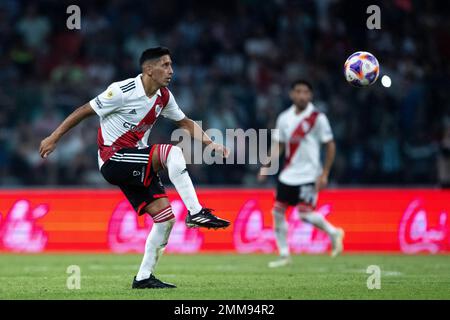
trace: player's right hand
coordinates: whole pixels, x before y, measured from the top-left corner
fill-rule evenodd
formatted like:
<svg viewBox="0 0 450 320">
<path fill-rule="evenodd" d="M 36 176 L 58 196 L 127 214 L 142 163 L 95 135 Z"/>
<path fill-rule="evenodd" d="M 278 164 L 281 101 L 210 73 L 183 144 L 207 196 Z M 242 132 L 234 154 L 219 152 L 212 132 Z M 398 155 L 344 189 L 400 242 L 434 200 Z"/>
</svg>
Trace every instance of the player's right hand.
<svg viewBox="0 0 450 320">
<path fill-rule="evenodd" d="M 56 141 L 50 136 L 41 141 L 39 152 L 40 156 L 45 159 L 46 158 L 47 158 L 50 153 L 53 152 L 56 147 Z"/>
</svg>

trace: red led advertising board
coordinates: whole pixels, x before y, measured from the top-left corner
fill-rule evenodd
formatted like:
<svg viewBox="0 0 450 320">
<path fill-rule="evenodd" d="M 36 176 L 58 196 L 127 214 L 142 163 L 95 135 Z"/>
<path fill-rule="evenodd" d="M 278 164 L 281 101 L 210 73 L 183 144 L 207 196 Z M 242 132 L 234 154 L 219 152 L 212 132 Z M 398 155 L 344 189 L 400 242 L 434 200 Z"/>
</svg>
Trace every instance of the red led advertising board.
<svg viewBox="0 0 450 320">
<path fill-rule="evenodd" d="M 112 190 L 0 190 L 0 252 L 111 252 L 116 253 L 143 252 L 145 241 L 152 224 L 151 218 L 146 215 L 138 217 L 120 191 Z M 411 254 L 420 253 L 450 253 L 449 221 L 450 191 L 419 189 L 351 189 L 333 190 L 329 189 L 320 193 L 317 211 L 334 224 L 345 229 L 346 233 L 344 244 L 345 252 L 386 252 Z M 274 200 L 274 191 L 266 189 L 199 189 L 198 194 L 201 204 L 216 210 L 215 214 L 232 221 L 232 226 L 225 230 L 188 229 L 184 223 L 187 210 L 174 190 L 169 190 L 168 194 L 177 221 L 170 237 L 166 252 L 181 253 L 214 252 L 257 253 L 272 253 L 276 251 L 275 237 L 272 228 L 271 208 Z M 288 239 L 292 252 L 314 254 L 327 252 L 331 245 L 326 234 L 301 221 L 294 207 L 287 214 L 289 224 Z"/>
</svg>

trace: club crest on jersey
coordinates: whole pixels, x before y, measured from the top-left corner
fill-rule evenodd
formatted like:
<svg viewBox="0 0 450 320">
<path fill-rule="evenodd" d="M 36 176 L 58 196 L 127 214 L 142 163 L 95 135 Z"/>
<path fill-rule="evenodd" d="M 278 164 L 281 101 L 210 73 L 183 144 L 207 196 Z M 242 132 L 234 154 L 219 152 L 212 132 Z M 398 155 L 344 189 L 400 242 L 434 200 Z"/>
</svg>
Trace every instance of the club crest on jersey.
<svg viewBox="0 0 450 320">
<path fill-rule="evenodd" d="M 110 91 L 108 91 L 106 96 L 109 100 L 110 99 L 113 97 L 113 92 L 111 89 Z"/>
<path fill-rule="evenodd" d="M 310 128 L 310 124 L 306 121 L 303 121 L 305 122 L 301 122 L 303 123 L 301 124 L 303 132 L 307 132 Z"/>
<path fill-rule="evenodd" d="M 162 106 L 160 105 L 156 105 L 155 108 L 155 112 L 156 116 L 160 116 L 159 115 L 162 109 Z"/>
<path fill-rule="evenodd" d="M 302 130 L 296 130 L 292 135 L 290 139 L 289 139 L 291 143 L 298 143 L 305 138 L 305 135 L 309 132 L 311 128 L 311 124 L 307 121 L 304 121 L 299 124 L 299 128 Z"/>
</svg>

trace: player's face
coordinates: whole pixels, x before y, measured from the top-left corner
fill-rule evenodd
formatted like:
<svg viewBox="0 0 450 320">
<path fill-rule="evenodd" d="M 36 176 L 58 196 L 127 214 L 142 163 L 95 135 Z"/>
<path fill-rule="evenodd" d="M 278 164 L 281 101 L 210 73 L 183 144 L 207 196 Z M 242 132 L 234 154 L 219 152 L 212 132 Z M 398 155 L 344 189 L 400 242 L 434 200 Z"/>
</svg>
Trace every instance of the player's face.
<svg viewBox="0 0 450 320">
<path fill-rule="evenodd" d="M 171 59 L 169 55 L 164 55 L 166 56 L 163 56 L 153 64 L 150 70 L 150 75 L 153 80 L 163 87 L 168 86 L 172 78 L 173 72 Z"/>
<path fill-rule="evenodd" d="M 302 84 L 297 84 L 290 92 L 290 97 L 293 103 L 300 108 L 305 108 L 312 99 L 312 93 L 310 89 L 306 85 Z"/>
</svg>

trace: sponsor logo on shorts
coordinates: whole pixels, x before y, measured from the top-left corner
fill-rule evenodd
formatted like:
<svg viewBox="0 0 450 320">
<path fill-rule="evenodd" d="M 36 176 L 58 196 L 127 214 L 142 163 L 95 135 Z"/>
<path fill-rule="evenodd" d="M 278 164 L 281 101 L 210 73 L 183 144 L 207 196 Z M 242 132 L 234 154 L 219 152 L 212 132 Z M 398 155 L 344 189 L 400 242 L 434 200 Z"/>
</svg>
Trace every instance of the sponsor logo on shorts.
<svg viewBox="0 0 450 320">
<path fill-rule="evenodd" d="M 156 115 L 157 117 L 160 113 L 162 109 L 162 106 L 160 105 L 156 105 L 155 110 Z"/>
<path fill-rule="evenodd" d="M 141 183 L 145 182 L 144 181 L 145 176 L 145 172 L 146 166 L 143 166 L 141 170 L 142 174 L 141 175 Z"/>
</svg>

